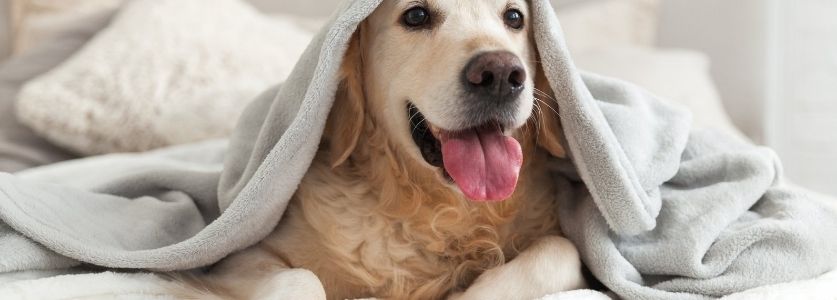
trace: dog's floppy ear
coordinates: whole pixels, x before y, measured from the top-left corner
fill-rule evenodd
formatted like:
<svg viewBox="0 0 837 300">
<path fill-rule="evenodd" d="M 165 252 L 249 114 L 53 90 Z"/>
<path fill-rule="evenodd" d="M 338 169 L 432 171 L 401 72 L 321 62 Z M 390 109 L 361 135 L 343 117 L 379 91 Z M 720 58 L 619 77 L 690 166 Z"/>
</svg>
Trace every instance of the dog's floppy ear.
<svg viewBox="0 0 837 300">
<path fill-rule="evenodd" d="M 329 148 L 329 157 L 332 167 L 340 166 L 348 159 L 354 150 L 362 133 L 365 120 L 365 96 L 362 84 L 362 64 L 361 31 L 360 27 L 352 37 L 340 69 L 340 82 L 334 103 L 329 116 L 325 131 L 325 139 Z"/>
<path fill-rule="evenodd" d="M 536 105 L 539 105 L 539 109 L 536 109 L 538 125 L 537 145 L 545 150 L 555 157 L 562 158 L 566 158 L 566 152 L 563 145 L 564 135 L 559 116 L 559 109 L 552 90 L 541 66 L 538 64 L 535 80 L 535 91 Z"/>
</svg>

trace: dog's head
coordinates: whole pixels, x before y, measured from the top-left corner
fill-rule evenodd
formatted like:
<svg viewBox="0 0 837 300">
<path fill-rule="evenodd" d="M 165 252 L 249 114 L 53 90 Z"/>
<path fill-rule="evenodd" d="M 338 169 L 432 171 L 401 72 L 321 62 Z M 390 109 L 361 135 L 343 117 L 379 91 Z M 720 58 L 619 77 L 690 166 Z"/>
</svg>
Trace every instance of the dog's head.
<svg viewBox="0 0 837 300">
<path fill-rule="evenodd" d="M 386 0 L 360 27 L 354 36 L 343 64 L 343 80 L 332 118 L 329 134 L 338 151 L 334 151 L 336 165 L 348 157 L 356 145 L 366 118 L 372 118 L 408 156 L 422 164 L 427 170 L 437 172 L 442 183 L 453 183 L 467 198 L 477 201 L 505 200 L 514 192 L 524 158 L 520 140 L 526 136 L 520 132 L 527 124 L 539 134 L 529 134 L 545 149 L 557 156 L 563 156 L 563 149 L 557 139 L 557 117 L 551 103 L 536 103 L 536 82 L 545 83 L 537 62 L 538 56 L 533 43 L 528 0 Z M 540 108 L 539 118 L 532 118 L 535 108 Z"/>
</svg>

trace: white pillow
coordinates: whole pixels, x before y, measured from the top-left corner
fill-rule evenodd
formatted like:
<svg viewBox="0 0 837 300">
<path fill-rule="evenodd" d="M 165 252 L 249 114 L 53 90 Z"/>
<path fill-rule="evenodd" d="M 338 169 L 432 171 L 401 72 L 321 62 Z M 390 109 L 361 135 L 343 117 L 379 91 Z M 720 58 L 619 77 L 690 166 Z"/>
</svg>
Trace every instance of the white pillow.
<svg viewBox="0 0 837 300">
<path fill-rule="evenodd" d="M 709 59 L 702 53 L 686 50 L 667 50 L 630 46 L 624 46 L 588 51 L 575 54 L 573 58 L 578 67 L 584 70 L 634 83 L 644 88 L 666 100 L 684 105 L 692 111 L 695 127 L 711 127 L 734 134 L 740 137 L 744 136 L 733 124 L 725 110 L 709 71 Z"/>
<path fill-rule="evenodd" d="M 19 96 L 18 117 L 24 123 L 53 142 L 83 154 L 94 154 L 146 150 L 164 146 L 226 136 L 232 129 L 239 114 L 250 100 L 269 86 L 283 80 L 289 73 L 311 38 L 310 34 L 288 22 L 267 18 L 238 0 L 136 0 L 126 4 L 109 26 L 73 57 L 52 71 L 28 83 Z"/>
</svg>

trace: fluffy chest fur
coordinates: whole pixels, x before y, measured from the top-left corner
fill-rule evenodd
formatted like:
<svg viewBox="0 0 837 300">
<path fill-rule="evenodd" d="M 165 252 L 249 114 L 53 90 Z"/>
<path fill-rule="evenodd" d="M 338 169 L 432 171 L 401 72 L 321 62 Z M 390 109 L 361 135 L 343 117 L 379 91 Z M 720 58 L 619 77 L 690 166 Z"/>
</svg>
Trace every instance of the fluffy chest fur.
<svg viewBox="0 0 837 300">
<path fill-rule="evenodd" d="M 280 256 L 292 267 L 312 270 L 323 283 L 330 299 L 338 299 L 375 296 L 397 299 L 423 299 L 438 298 L 467 286 L 483 271 L 504 264 L 540 237 L 559 232 L 553 198 L 555 193 L 547 173 L 540 167 L 547 154 L 532 150 L 524 167 L 517 192 L 507 201 L 492 204 L 472 203 L 450 188 L 421 166 L 413 165 L 386 142 L 375 143 L 375 134 L 364 139 L 359 149 L 346 164 L 336 168 L 329 167 L 324 153 L 317 158 L 302 183 L 277 231 L 264 241 L 261 246 Z"/>
</svg>

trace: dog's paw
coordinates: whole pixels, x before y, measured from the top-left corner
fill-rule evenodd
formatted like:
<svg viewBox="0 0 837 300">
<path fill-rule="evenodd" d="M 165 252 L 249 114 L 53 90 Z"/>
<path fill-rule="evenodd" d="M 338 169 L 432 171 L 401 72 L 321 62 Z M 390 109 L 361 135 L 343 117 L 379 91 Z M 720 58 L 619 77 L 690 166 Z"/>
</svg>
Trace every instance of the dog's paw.
<svg viewBox="0 0 837 300">
<path fill-rule="evenodd" d="M 287 269 L 278 272 L 272 277 L 264 282 L 258 289 L 253 298 L 255 300 L 295 300 L 297 299 L 326 300 L 326 294 L 322 284 L 316 275 L 310 271 L 302 269 Z"/>
<path fill-rule="evenodd" d="M 582 274 L 580 258 L 576 248 L 569 240 L 558 236 L 551 236 L 542 238 L 510 262 L 497 268 L 486 271 L 465 292 L 453 295 L 448 299 L 455 300 L 468 300 L 515 299 L 528 300 L 535 299 L 559 292 L 585 288 L 586 286 Z"/>
</svg>

